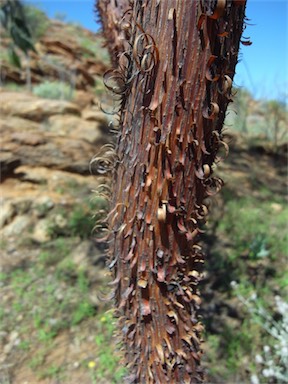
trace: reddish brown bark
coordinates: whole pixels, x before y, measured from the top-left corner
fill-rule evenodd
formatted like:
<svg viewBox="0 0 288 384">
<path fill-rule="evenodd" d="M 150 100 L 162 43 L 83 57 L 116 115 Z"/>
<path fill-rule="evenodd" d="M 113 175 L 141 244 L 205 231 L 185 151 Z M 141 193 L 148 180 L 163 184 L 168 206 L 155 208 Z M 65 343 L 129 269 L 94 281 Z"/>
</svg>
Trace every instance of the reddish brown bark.
<svg viewBox="0 0 288 384">
<path fill-rule="evenodd" d="M 197 243 L 208 211 L 206 199 L 220 189 L 222 181 L 212 176 L 212 166 L 219 148 L 222 144 L 222 128 L 230 95 L 244 19 L 245 1 L 194 1 L 160 0 L 142 1 L 138 0 L 125 16 L 132 27 L 126 32 L 130 38 L 130 49 L 120 58 L 119 69 L 106 75 L 119 83 L 113 90 L 122 97 L 120 116 L 120 133 L 116 152 L 117 156 L 113 184 L 112 210 L 109 216 L 112 243 L 110 248 L 111 262 L 110 266 L 114 273 L 115 299 L 121 329 L 126 361 L 131 372 L 130 383 L 198 383 L 203 381 L 203 374 L 200 366 L 202 325 L 197 319 L 196 312 L 200 302 L 197 285 L 200 278 L 204 258 L 201 248 Z"/>
<path fill-rule="evenodd" d="M 115 68 L 118 64 L 118 55 L 128 48 L 127 41 L 127 32 L 125 33 L 125 17 L 123 18 L 126 11 L 130 8 L 129 3 L 130 5 L 130 0 L 101 0 L 96 3 L 97 7 L 101 20 L 107 43 L 108 50 L 109 50 L 112 62 Z M 127 30 L 127 24 L 126 29 Z"/>
</svg>

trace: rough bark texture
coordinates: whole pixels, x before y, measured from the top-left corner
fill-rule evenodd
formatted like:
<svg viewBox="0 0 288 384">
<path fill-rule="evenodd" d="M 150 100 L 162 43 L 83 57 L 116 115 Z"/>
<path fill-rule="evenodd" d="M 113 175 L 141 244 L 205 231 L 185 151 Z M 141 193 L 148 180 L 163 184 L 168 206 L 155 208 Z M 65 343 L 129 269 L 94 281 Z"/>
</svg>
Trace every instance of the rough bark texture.
<svg viewBox="0 0 288 384">
<path fill-rule="evenodd" d="M 121 97 L 120 123 L 113 183 L 112 210 L 109 216 L 111 245 L 110 249 L 111 261 L 110 267 L 114 274 L 115 297 L 126 361 L 130 370 L 129 383 L 199 383 L 203 381 L 203 373 L 200 366 L 202 325 L 197 319 L 196 312 L 200 302 L 197 285 L 201 275 L 204 258 L 201 248 L 197 242 L 208 212 L 207 199 L 221 188 L 222 181 L 212 176 L 212 166 L 219 148 L 223 144 L 221 132 L 227 106 L 230 100 L 232 84 L 243 26 L 245 1 L 137 0 L 125 16 L 130 29 L 126 31 L 130 41 L 130 49 L 120 56 L 118 70 L 107 72 L 106 79 L 108 87 Z M 109 81 L 117 81 L 117 86 L 109 86 Z M 110 4 L 99 0 L 99 7 Z M 111 150 L 109 155 L 116 157 Z M 109 28 L 106 35 L 111 36 Z"/>
<path fill-rule="evenodd" d="M 96 4 L 101 20 L 107 43 L 108 50 L 109 50 L 112 62 L 115 68 L 118 64 L 118 55 L 128 48 L 127 41 L 127 33 L 130 28 L 125 19 L 125 12 L 130 8 L 129 3 L 130 5 L 130 0 L 99 0 Z"/>
</svg>

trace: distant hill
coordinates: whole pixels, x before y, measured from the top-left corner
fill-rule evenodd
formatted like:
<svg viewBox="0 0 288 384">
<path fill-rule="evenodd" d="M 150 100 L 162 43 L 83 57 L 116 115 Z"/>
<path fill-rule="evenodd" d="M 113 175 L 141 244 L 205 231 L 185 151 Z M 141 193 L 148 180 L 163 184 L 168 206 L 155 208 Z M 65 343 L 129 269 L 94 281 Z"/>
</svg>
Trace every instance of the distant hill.
<svg viewBox="0 0 288 384">
<path fill-rule="evenodd" d="M 101 77 L 107 69 L 109 65 L 109 58 L 107 50 L 103 46 L 103 39 L 100 34 L 93 33 L 76 24 L 67 24 L 61 21 L 48 19 L 44 13 L 33 7 L 29 9 L 29 17 L 31 28 L 35 28 L 35 32 L 34 43 L 37 53 L 30 52 L 30 63 L 26 63 L 23 55 L 20 51 L 16 49 L 17 53 L 21 58 L 22 68 L 17 68 L 9 52 L 9 47 L 11 44 L 11 40 L 3 28 L 1 30 L 1 52 L 0 56 L 1 72 L 1 85 L 11 87 L 11 84 L 21 85 L 25 85 L 26 79 L 26 73 L 25 68 L 28 64 L 31 69 L 31 76 L 32 84 L 34 85 L 48 81 L 57 81 L 66 82 L 69 86 L 78 90 L 94 91 L 101 82 Z M 37 25 L 32 25 L 34 20 Z"/>
</svg>

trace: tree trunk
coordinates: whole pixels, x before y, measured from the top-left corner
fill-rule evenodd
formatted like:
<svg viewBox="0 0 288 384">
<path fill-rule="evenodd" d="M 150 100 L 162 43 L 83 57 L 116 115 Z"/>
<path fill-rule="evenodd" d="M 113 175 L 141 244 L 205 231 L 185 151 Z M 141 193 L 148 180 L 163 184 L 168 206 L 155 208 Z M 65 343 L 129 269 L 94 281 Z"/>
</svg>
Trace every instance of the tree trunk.
<svg viewBox="0 0 288 384">
<path fill-rule="evenodd" d="M 127 38 L 127 27 L 125 32 L 125 16 L 123 20 L 123 16 L 129 8 L 129 0 L 99 0 L 96 4 L 100 16 L 107 43 L 107 46 L 111 57 L 112 63 L 116 68 L 118 65 L 118 55 L 128 49 Z"/>
<path fill-rule="evenodd" d="M 129 383 L 199 383 L 203 381 L 203 373 L 200 366 L 202 325 L 197 319 L 197 311 L 200 301 L 197 285 L 200 279 L 204 258 L 201 248 L 197 243 L 208 212 L 207 199 L 221 188 L 222 180 L 212 177 L 213 171 L 212 166 L 219 148 L 223 144 L 221 132 L 227 106 L 231 98 L 231 87 L 236 65 L 244 19 L 245 1 L 138 0 L 133 3 L 118 26 L 124 22 L 125 34 L 129 39 L 125 53 L 120 56 L 118 69 L 107 73 L 105 79 L 108 87 L 121 97 L 119 135 L 116 153 L 108 152 L 115 160 L 113 176 L 112 209 L 109 215 L 111 269 L 114 274 L 115 297 L 126 361 L 130 370 Z M 111 37 L 111 31 L 104 21 L 104 32 Z M 107 6 L 107 1 L 99 0 L 99 7 Z M 117 1 L 125 8 L 126 2 Z M 113 80 L 118 83 L 112 87 Z"/>
</svg>

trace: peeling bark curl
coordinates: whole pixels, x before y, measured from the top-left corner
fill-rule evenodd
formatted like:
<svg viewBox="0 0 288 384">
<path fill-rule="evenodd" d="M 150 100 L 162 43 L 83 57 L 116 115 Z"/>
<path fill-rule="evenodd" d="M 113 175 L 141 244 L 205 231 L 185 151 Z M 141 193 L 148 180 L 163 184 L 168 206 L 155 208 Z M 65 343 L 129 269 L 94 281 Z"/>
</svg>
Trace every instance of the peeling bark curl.
<svg viewBox="0 0 288 384">
<path fill-rule="evenodd" d="M 200 365 L 202 324 L 197 320 L 197 310 L 201 302 L 197 286 L 201 277 L 204 255 L 198 242 L 208 211 L 206 199 L 219 191 L 223 181 L 213 175 L 213 166 L 220 146 L 229 147 L 223 142 L 222 131 L 227 105 L 232 100 L 231 90 L 243 27 L 245 1 L 207 0 L 196 1 L 158 0 L 128 2 L 98 0 L 103 22 L 107 10 L 118 4 L 117 10 L 115 22 L 104 22 L 104 29 L 109 41 L 114 40 L 112 51 L 118 54 L 118 68 L 110 74 L 118 84 L 113 89 L 121 100 L 119 135 L 116 151 L 117 155 L 113 177 L 114 189 L 112 199 L 112 209 L 109 219 L 111 244 L 110 249 L 110 265 L 114 275 L 113 287 L 126 361 L 130 371 L 129 383 L 202 383 L 204 376 Z M 120 32 L 127 40 L 121 45 L 112 36 L 124 19 L 126 28 Z"/>
</svg>

